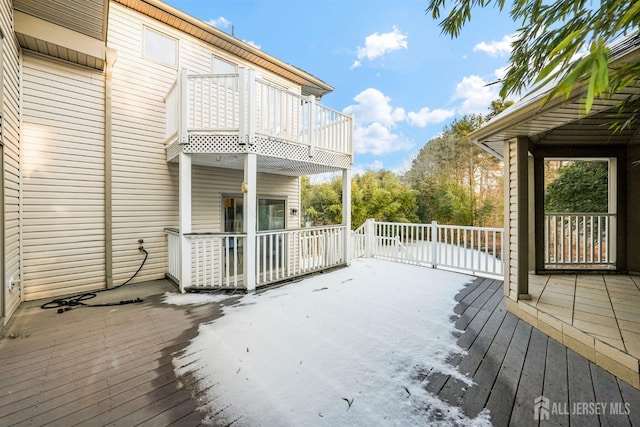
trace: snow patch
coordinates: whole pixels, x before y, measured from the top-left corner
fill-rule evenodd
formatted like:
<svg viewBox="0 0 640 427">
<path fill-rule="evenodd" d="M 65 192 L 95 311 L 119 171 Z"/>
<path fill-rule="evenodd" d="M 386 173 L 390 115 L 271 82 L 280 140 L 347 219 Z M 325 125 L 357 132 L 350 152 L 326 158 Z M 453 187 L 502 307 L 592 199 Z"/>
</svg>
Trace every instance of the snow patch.
<svg viewBox="0 0 640 427">
<path fill-rule="evenodd" d="M 200 325 L 198 335 L 173 362 L 177 375 L 194 374 L 201 390 L 205 390 L 207 402 L 202 409 L 208 414 L 206 421 L 212 424 L 227 424 L 234 421 L 234 426 L 373 425 L 428 425 L 491 426 L 488 409 L 471 420 L 460 409 L 446 403 L 426 391 L 421 379 L 429 372 L 438 372 L 455 377 L 470 386 L 473 381 L 447 362 L 452 355 L 465 353 L 457 344 L 452 318 L 456 295 L 472 278 L 466 275 L 373 259 L 357 259 L 347 268 L 309 278 L 297 283 L 263 293 L 243 296 L 235 305 L 223 307 L 224 315 L 210 323 Z"/>
</svg>

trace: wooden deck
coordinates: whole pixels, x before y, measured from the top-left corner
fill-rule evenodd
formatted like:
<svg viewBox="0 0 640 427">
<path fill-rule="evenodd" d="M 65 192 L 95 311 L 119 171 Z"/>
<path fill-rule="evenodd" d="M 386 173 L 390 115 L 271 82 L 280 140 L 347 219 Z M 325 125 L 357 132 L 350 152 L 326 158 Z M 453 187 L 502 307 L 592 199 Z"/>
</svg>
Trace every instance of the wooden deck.
<svg viewBox="0 0 640 427">
<path fill-rule="evenodd" d="M 59 314 L 54 310 L 40 310 L 41 301 L 23 304 L 7 326 L 0 342 L 0 426 L 76 425 L 95 426 L 103 425 L 198 426 L 203 421 L 196 409 L 201 397 L 187 378 L 175 378 L 171 359 L 196 335 L 198 323 L 212 320 L 221 315 L 219 305 L 177 307 L 161 304 L 162 293 L 175 288 L 166 281 L 155 281 L 100 293 L 91 303 L 143 297 L 143 303 L 112 307 L 78 308 Z M 494 426 L 519 426 L 538 425 L 533 416 L 534 399 L 541 395 L 569 410 L 574 403 L 629 403 L 630 415 L 552 415 L 539 425 L 601 425 L 640 426 L 640 392 L 505 311 L 501 281 L 478 279 L 458 294 L 457 325 L 462 331 L 458 341 L 468 352 L 454 361 L 462 372 L 471 375 L 477 384 L 469 388 L 456 380 L 442 375 L 426 375 L 424 381 L 425 387 L 445 400 L 462 408 L 468 416 L 474 417 L 485 407 L 489 408 Z"/>
<path fill-rule="evenodd" d="M 467 389 L 465 384 L 444 375 L 429 375 L 424 378 L 427 389 L 449 403 L 460 406 L 468 416 L 474 417 L 485 407 L 490 410 L 492 422 L 496 426 L 600 426 L 640 426 L 640 390 L 634 388 L 541 332 L 507 311 L 502 291 L 503 282 L 489 279 L 477 279 L 455 297 L 459 302 L 455 312 L 459 315 L 455 326 L 464 331 L 459 339 L 459 343 L 468 353 L 454 361 L 462 372 L 471 376 L 476 384 Z M 555 403 L 557 411 L 550 414 L 549 419 L 538 422 L 534 418 L 534 399 L 540 396 L 549 399 L 551 412 Z M 589 411 L 588 405 L 607 403 L 603 415 L 580 414 Z M 627 403 L 630 414 L 612 415 L 611 405 L 624 408 Z"/>
</svg>

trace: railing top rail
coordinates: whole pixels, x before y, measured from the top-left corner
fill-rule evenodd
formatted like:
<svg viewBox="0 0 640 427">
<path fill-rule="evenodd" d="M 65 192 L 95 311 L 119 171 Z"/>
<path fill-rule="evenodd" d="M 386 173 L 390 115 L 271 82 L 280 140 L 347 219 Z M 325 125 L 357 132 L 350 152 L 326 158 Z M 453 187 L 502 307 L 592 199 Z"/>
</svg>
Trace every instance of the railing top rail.
<svg viewBox="0 0 640 427">
<path fill-rule="evenodd" d="M 238 73 L 228 73 L 226 74 L 191 74 L 187 75 L 188 79 L 197 79 L 216 78 L 236 77 L 240 77 Z"/>
<path fill-rule="evenodd" d="M 467 226 L 439 224 L 436 225 L 440 228 L 454 229 L 471 230 L 493 231 L 500 232 L 505 230 L 500 227 L 489 227 Z M 424 228 L 432 227 L 432 223 L 406 223 L 386 222 L 382 222 L 376 221 L 375 224 L 378 225 L 384 225 L 405 226 L 426 227 Z"/>
<path fill-rule="evenodd" d="M 346 114 L 333 108 L 327 106 L 319 102 L 318 101 L 317 105 L 324 109 L 328 110 L 342 116 L 347 119 L 351 119 L 351 115 L 350 114 Z"/>
<path fill-rule="evenodd" d="M 196 238 L 217 237 L 247 237 L 246 233 L 219 232 L 193 232 L 191 233 L 185 233 L 184 236 L 190 238 Z"/>
<path fill-rule="evenodd" d="M 448 225 L 444 225 L 438 224 L 438 228 L 455 229 L 474 231 L 478 231 L 499 232 L 503 232 L 504 230 L 503 228 L 499 227 L 488 227 L 470 226 Z"/>
<path fill-rule="evenodd" d="M 336 229 L 342 229 L 347 227 L 343 225 L 330 225 L 328 226 L 319 226 L 309 227 L 290 229 L 272 230 L 266 231 L 257 231 L 257 235 L 282 234 L 293 232 L 317 231 Z"/>
<path fill-rule="evenodd" d="M 265 80 L 257 78 L 256 82 L 262 85 L 270 87 L 279 91 L 282 92 L 289 94 L 302 100 L 303 101 L 309 101 L 309 97 L 301 95 L 298 93 L 282 87 Z"/>
<path fill-rule="evenodd" d="M 598 212 L 564 212 L 547 212 L 543 215 L 548 216 L 614 216 L 618 215 L 616 213 Z"/>
</svg>

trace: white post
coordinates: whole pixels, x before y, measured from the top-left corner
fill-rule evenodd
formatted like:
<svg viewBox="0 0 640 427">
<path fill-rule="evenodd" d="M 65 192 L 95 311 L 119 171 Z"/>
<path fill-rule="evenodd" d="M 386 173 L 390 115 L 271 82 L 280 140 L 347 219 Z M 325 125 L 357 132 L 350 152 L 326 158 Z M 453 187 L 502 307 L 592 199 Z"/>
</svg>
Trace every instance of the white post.
<svg viewBox="0 0 640 427">
<path fill-rule="evenodd" d="M 178 91 L 178 142 L 181 144 L 188 144 L 188 74 L 187 69 L 182 68 L 179 72 Z"/>
<path fill-rule="evenodd" d="M 315 138 L 316 138 L 314 130 L 315 123 L 316 109 L 316 101 L 315 96 L 311 95 L 309 98 L 309 104 L 310 108 L 309 109 L 309 157 L 314 157 L 314 150 L 316 143 Z"/>
<path fill-rule="evenodd" d="M 247 83 L 247 69 L 240 66 L 238 75 L 239 111 L 239 144 L 243 145 L 247 143 L 249 138 L 247 125 L 248 123 L 247 116 L 248 118 L 247 109 L 248 104 Z"/>
<path fill-rule="evenodd" d="M 367 219 L 365 223 L 364 232 L 365 230 L 365 257 L 372 257 L 374 253 L 375 237 L 375 219 Z"/>
<path fill-rule="evenodd" d="M 431 234 L 432 252 L 432 267 L 437 268 L 438 263 L 439 259 L 438 255 L 439 245 L 438 243 L 439 239 L 438 226 L 437 221 L 432 221 L 431 226 L 431 230 L 432 236 Z"/>
<path fill-rule="evenodd" d="M 255 135 L 257 127 L 257 97 L 256 93 L 257 89 L 255 71 L 249 68 L 248 73 L 248 98 L 247 103 L 248 107 L 247 144 L 252 145 L 255 143 Z"/>
<path fill-rule="evenodd" d="M 191 267 L 192 263 L 191 248 L 191 240 L 184 235 L 192 232 L 191 218 L 191 166 L 192 162 L 191 155 L 181 152 L 179 156 L 179 214 L 180 246 L 181 259 L 179 284 L 181 292 L 184 292 L 186 288 L 191 286 Z"/>
<path fill-rule="evenodd" d="M 343 239 L 344 239 L 344 258 L 347 265 L 349 265 L 351 260 L 351 182 L 351 169 L 344 169 L 342 175 L 342 223 L 345 227 Z"/>
<path fill-rule="evenodd" d="M 606 242 L 607 246 L 608 262 L 612 263 L 616 263 L 617 245 L 617 214 L 617 191 L 617 158 L 610 158 L 608 161 L 608 213 L 615 214 L 607 218 L 609 225 L 610 223 L 608 241 Z"/>
<path fill-rule="evenodd" d="M 254 153 L 246 153 L 244 160 L 244 183 L 243 187 L 245 212 L 244 217 L 244 228 L 246 235 L 246 241 L 244 257 L 244 267 L 246 287 L 248 292 L 254 291 L 256 287 L 256 241 L 257 219 L 257 155 Z"/>
</svg>

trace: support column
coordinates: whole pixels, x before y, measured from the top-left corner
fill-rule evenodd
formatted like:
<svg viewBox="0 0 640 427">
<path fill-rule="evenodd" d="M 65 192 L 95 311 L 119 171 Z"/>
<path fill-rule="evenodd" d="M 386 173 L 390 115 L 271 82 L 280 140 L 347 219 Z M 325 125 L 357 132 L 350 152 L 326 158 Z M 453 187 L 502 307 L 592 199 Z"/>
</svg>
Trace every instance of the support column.
<svg viewBox="0 0 640 427">
<path fill-rule="evenodd" d="M 117 53 L 115 49 L 107 48 L 105 59 L 104 115 L 104 182 L 105 238 L 105 287 L 108 289 L 113 288 L 113 213 L 112 194 L 113 190 L 112 167 L 112 159 L 113 155 L 112 150 L 112 78 L 113 66 L 117 58 Z"/>
<path fill-rule="evenodd" d="M 351 169 L 344 169 L 342 175 L 342 225 L 345 226 L 344 237 L 344 259 L 347 265 L 349 265 L 352 257 L 351 248 L 352 239 L 351 224 Z"/>
<path fill-rule="evenodd" d="M 517 196 L 517 252 L 518 256 L 517 261 L 517 284 L 518 300 L 531 300 L 528 288 L 529 256 L 528 254 L 529 246 L 529 172 L 528 139 L 523 137 L 518 137 L 516 146 Z"/>
<path fill-rule="evenodd" d="M 244 219 L 244 230 L 246 234 L 246 239 L 244 255 L 244 272 L 247 292 L 251 292 L 255 291 L 256 285 L 256 241 L 257 219 L 257 155 L 254 153 L 246 153 L 244 159 L 244 181 L 242 187 L 244 195 L 244 204 L 245 208 Z"/>
<path fill-rule="evenodd" d="M 181 259 L 180 278 L 180 291 L 185 293 L 185 288 L 190 287 L 192 278 L 191 273 L 192 258 L 191 249 L 191 239 L 184 235 L 192 232 L 192 227 L 191 221 L 192 217 L 192 206 L 191 202 L 192 180 L 192 162 L 191 155 L 181 152 L 179 156 L 179 214 L 180 246 Z"/>
</svg>

